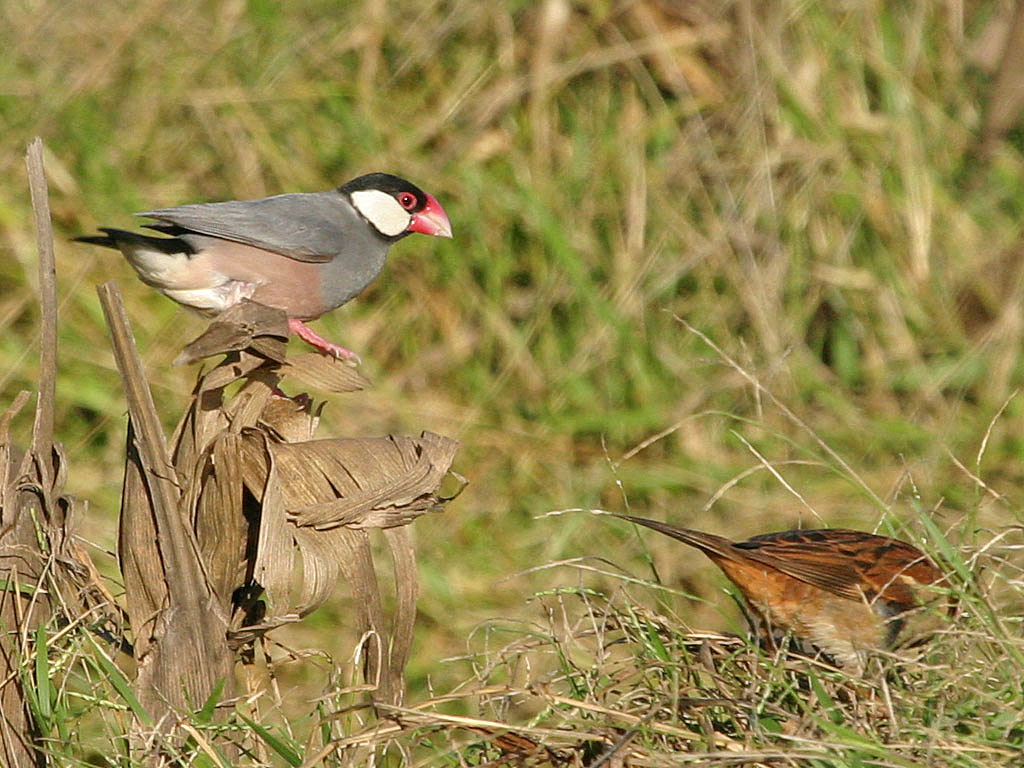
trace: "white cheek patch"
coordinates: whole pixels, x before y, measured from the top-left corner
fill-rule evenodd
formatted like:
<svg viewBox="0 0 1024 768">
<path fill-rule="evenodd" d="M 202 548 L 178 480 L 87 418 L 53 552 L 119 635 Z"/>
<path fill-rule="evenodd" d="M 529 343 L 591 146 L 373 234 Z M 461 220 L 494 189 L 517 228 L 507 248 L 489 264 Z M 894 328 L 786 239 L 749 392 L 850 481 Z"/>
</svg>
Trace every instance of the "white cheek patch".
<svg viewBox="0 0 1024 768">
<path fill-rule="evenodd" d="M 354 207 L 383 235 L 390 237 L 396 236 L 404 232 L 408 229 L 411 219 L 410 215 L 391 195 L 379 190 L 360 190 L 351 193 L 351 199 Z"/>
</svg>

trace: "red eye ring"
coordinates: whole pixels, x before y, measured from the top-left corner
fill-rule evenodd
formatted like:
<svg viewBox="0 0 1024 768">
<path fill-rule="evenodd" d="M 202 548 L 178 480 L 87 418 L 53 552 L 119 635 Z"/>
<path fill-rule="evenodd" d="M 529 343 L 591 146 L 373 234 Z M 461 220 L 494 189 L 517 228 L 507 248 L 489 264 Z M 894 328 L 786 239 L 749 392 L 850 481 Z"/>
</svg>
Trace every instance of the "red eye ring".
<svg viewBox="0 0 1024 768">
<path fill-rule="evenodd" d="M 407 210 L 413 210 L 417 203 L 416 197 L 412 194 L 407 192 L 398 194 L 398 200 L 401 206 Z"/>
</svg>

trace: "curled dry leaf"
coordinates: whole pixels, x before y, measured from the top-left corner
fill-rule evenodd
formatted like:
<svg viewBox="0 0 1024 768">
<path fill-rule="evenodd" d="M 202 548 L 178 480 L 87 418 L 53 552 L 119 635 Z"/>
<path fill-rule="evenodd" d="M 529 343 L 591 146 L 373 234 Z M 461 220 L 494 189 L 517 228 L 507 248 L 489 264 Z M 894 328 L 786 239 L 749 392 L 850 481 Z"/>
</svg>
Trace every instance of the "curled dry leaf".
<svg viewBox="0 0 1024 768">
<path fill-rule="evenodd" d="M 340 393 L 352 392 L 368 388 L 371 382 L 351 364 L 345 361 L 314 352 L 293 356 L 282 366 L 284 375 L 311 387 L 325 391 Z"/>
<path fill-rule="evenodd" d="M 203 385 L 205 389 L 219 389 L 233 381 L 247 376 L 262 367 L 311 387 L 329 392 L 344 393 L 366 389 L 371 384 L 352 363 L 317 353 L 308 353 L 287 357 L 286 348 L 289 335 L 287 317 L 284 312 L 248 300 L 244 300 L 219 316 L 201 335 L 186 345 L 174 364 L 188 364 L 219 355 L 234 353 L 234 359 L 225 361 L 207 375 Z M 278 364 L 280 369 L 265 364 L 269 361 Z"/>
<path fill-rule="evenodd" d="M 285 362 L 285 349 L 288 338 L 288 322 L 285 312 L 247 300 L 243 300 L 217 317 L 201 335 L 186 346 L 173 363 L 177 365 L 192 363 L 210 357 L 231 352 L 250 351 L 262 357 L 281 363 Z"/>
<path fill-rule="evenodd" d="M 377 699 L 394 703 L 402 699 L 402 675 L 411 644 L 418 588 L 414 547 L 401 527 L 457 495 L 465 481 L 450 470 L 459 443 L 428 431 L 417 437 L 395 436 L 313 440 L 322 406 L 307 395 L 288 397 L 278 387 L 283 376 L 328 392 L 353 392 L 370 383 L 350 364 L 314 353 L 285 359 L 286 325 L 282 314 L 249 302 L 222 316 L 185 350 L 181 358 L 187 362 L 222 354 L 222 360 L 199 375 L 189 406 L 169 447 L 181 520 L 190 521 L 202 578 L 221 612 L 231 615 L 225 642 L 234 651 L 276 626 L 301 619 L 327 599 L 341 576 L 353 595 L 355 631 L 365 638 L 366 679 L 377 686 Z M 159 537 L 155 535 L 151 499 L 137 471 L 137 458 L 128 462 L 122 518 L 122 563 L 133 626 L 142 638 L 153 638 L 176 575 L 167 571 Z M 383 528 L 395 572 L 394 608 L 387 622 L 369 538 L 370 528 Z M 441 487 L 447 478 L 455 478 L 455 491 L 447 494 Z"/>
<path fill-rule="evenodd" d="M 364 654 L 367 680 L 377 686 L 379 700 L 391 702 L 402 700 L 402 675 L 411 644 L 418 591 L 414 548 L 401 527 L 428 511 L 439 508 L 461 490 L 464 481 L 448 496 L 441 489 L 459 444 L 454 440 L 426 431 L 418 438 L 394 436 L 284 442 L 263 428 L 250 428 L 241 433 L 240 472 L 244 486 L 258 508 L 259 532 L 252 564 L 252 579 L 264 588 L 270 612 L 260 622 L 268 629 L 304 617 L 329 597 L 340 574 L 352 593 L 356 623 L 369 642 Z M 396 604 L 389 631 L 368 534 L 369 528 L 384 528 L 394 567 Z M 239 627 L 243 636 L 255 628 Z"/>
<path fill-rule="evenodd" d="M 243 475 L 246 485 L 258 498 L 262 496 L 261 483 L 267 476 L 270 459 L 277 464 L 280 473 L 289 479 L 282 492 L 291 521 L 297 526 L 324 530 L 344 525 L 355 528 L 386 528 L 405 524 L 426 511 L 437 508 L 451 498 L 438 495 L 438 489 L 449 470 L 458 446 L 458 441 L 425 431 L 419 438 L 390 435 L 376 438 L 345 438 L 310 441 L 299 444 L 268 442 L 249 432 L 243 443 Z"/>
<path fill-rule="evenodd" d="M 169 693 L 179 678 L 191 679 L 193 662 L 175 651 L 201 635 L 219 646 L 202 648 L 211 670 L 222 669 L 220 660 L 275 626 L 302 618 L 326 600 L 341 575 L 354 596 L 354 629 L 370 643 L 364 650 L 367 680 L 376 685 L 378 700 L 396 703 L 402 699 L 402 674 L 410 649 L 418 588 L 414 549 L 402 526 L 454 496 L 440 491 L 457 450 L 457 441 L 425 431 L 418 438 L 400 436 L 313 440 L 321 407 L 307 395 L 288 397 L 278 387 L 284 375 L 325 391 L 352 392 L 370 383 L 347 363 L 315 354 L 286 359 L 287 323 L 282 313 L 248 302 L 223 315 L 183 351 L 181 361 L 193 361 L 221 354 L 224 358 L 199 376 L 188 407 L 169 446 L 164 447 L 141 368 L 137 364 L 124 374 L 126 389 L 148 408 L 131 408 L 119 551 L 137 659 L 155 667 L 138 680 Z M 394 562 L 395 606 L 390 623 L 386 621 L 368 531 L 382 527 Z M 125 361 L 137 360 L 124 321 L 114 320 Z M 167 632 L 168 616 L 190 616 L 188 629 L 178 623 L 174 639 Z M 204 625 L 202 616 L 225 618 L 226 632 Z M 212 677 L 193 680 L 188 690 L 207 691 Z"/>
<path fill-rule="evenodd" d="M 241 475 L 246 488 L 260 505 L 261 527 L 256 556 L 257 580 L 265 587 L 275 613 L 306 614 L 326 599 L 339 571 L 339 546 L 352 547 L 348 534 L 333 534 L 339 529 L 389 528 L 403 525 L 430 510 L 439 508 L 452 497 L 441 495 L 440 490 L 458 446 L 455 440 L 427 432 L 416 438 L 394 436 L 319 440 L 300 443 L 277 442 L 258 430 L 244 432 L 241 447 Z M 297 556 L 302 558 L 301 586 L 291 602 L 285 584 L 292 581 Z"/>
</svg>

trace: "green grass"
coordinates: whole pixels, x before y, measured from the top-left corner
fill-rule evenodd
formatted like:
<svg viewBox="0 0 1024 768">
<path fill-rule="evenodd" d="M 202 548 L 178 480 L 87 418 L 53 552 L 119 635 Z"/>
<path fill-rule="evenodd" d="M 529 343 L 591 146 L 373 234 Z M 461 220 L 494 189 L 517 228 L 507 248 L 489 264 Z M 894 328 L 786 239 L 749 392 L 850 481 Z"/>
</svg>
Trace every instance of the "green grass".
<svg viewBox="0 0 1024 768">
<path fill-rule="evenodd" d="M 410 674 L 410 706 L 455 689 L 473 676 L 465 655 L 499 616 L 514 626 L 546 626 L 551 618 L 531 596 L 566 587 L 611 593 L 616 569 L 540 568 L 569 558 L 601 557 L 635 573 L 648 574 L 643 553 L 628 526 L 582 514 L 543 517 L 550 509 L 605 507 L 741 537 L 800 524 L 878 529 L 932 546 L 941 531 L 979 583 L 970 614 L 978 632 L 945 647 L 970 678 L 956 702 L 923 725 L 915 690 L 896 696 L 897 725 L 834 718 L 834 706 L 812 688 L 790 696 L 785 711 L 831 750 L 816 765 L 886 762 L 878 751 L 908 734 L 955 746 L 938 753 L 908 750 L 901 759 L 956 765 L 998 764 L 1003 743 L 1020 742 L 1018 722 L 996 723 L 991 712 L 1019 701 L 1019 651 L 1004 654 L 1024 605 L 1019 586 L 1024 410 L 1021 231 L 1024 177 L 1018 136 L 982 166 L 970 154 L 990 77 L 974 54 L 1000 5 L 950 3 L 833 5 L 790 2 L 764 9 L 696 3 L 678 15 L 672 3 L 313 3 L 98 3 L 7 3 L 0 29 L 0 366 L 4 403 L 35 382 L 34 252 L 23 156 L 27 139 L 40 134 L 47 143 L 61 295 L 58 433 L 72 462 L 68 489 L 91 502 L 81 530 L 105 574 L 112 572 L 125 411 L 93 286 L 118 279 L 168 427 L 177 419 L 194 372 L 169 366 L 183 340 L 204 326 L 138 282 L 117 256 L 66 241 L 99 225 L 128 226 L 133 211 L 180 203 L 329 188 L 367 170 L 399 171 L 440 198 L 454 223 L 453 241 L 406 240 L 366 295 L 318 323 L 322 332 L 360 351 L 373 390 L 331 400 L 320 429 L 323 436 L 439 431 L 464 442 L 456 466 L 472 483 L 445 513 L 415 523 L 424 589 Z M 657 597 L 658 611 L 677 610 L 692 630 L 738 630 L 740 623 L 711 564 L 652 537 L 644 539 L 663 582 L 707 598 Z M 305 733 L 313 703 L 342 673 L 322 659 L 280 665 L 281 706 Z M 348 609 L 340 598 L 280 636 L 291 647 L 323 648 L 345 670 L 354 638 L 343 632 Z M 797 749 L 772 738 L 764 717 L 786 684 L 773 680 L 742 694 L 762 710 L 723 717 L 767 749 Z M 527 697 L 496 714 L 520 725 L 560 707 Z M 531 675 L 559 674 L 558 653 L 535 651 Z M 679 676 L 677 626 L 657 624 Z M 926 667 L 921 688 L 939 691 L 942 675 Z M 997 680 L 984 682 L 985 659 L 998 660 Z M 639 655 L 651 634 L 622 640 Z M 474 712 L 466 697 L 447 706 Z"/>
</svg>

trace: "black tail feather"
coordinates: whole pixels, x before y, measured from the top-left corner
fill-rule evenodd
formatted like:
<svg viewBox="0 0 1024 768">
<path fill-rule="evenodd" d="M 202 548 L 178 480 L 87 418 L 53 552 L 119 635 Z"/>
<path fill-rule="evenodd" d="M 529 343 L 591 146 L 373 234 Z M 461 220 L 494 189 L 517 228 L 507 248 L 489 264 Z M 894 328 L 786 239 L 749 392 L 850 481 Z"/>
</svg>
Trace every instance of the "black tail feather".
<svg viewBox="0 0 1024 768">
<path fill-rule="evenodd" d="M 118 247 L 115 239 L 109 234 L 103 234 L 105 235 L 81 236 L 72 238 L 72 242 L 79 242 L 117 249 Z M 108 230 L 102 229 L 100 230 L 105 232 Z"/>
<path fill-rule="evenodd" d="M 81 242 L 120 250 L 122 244 L 132 244 L 150 249 L 162 251 L 169 254 L 194 253 L 194 248 L 186 241 L 177 237 L 156 237 L 114 228 L 100 227 L 99 229 L 104 235 L 79 236 L 71 239 L 76 242 Z"/>
</svg>

